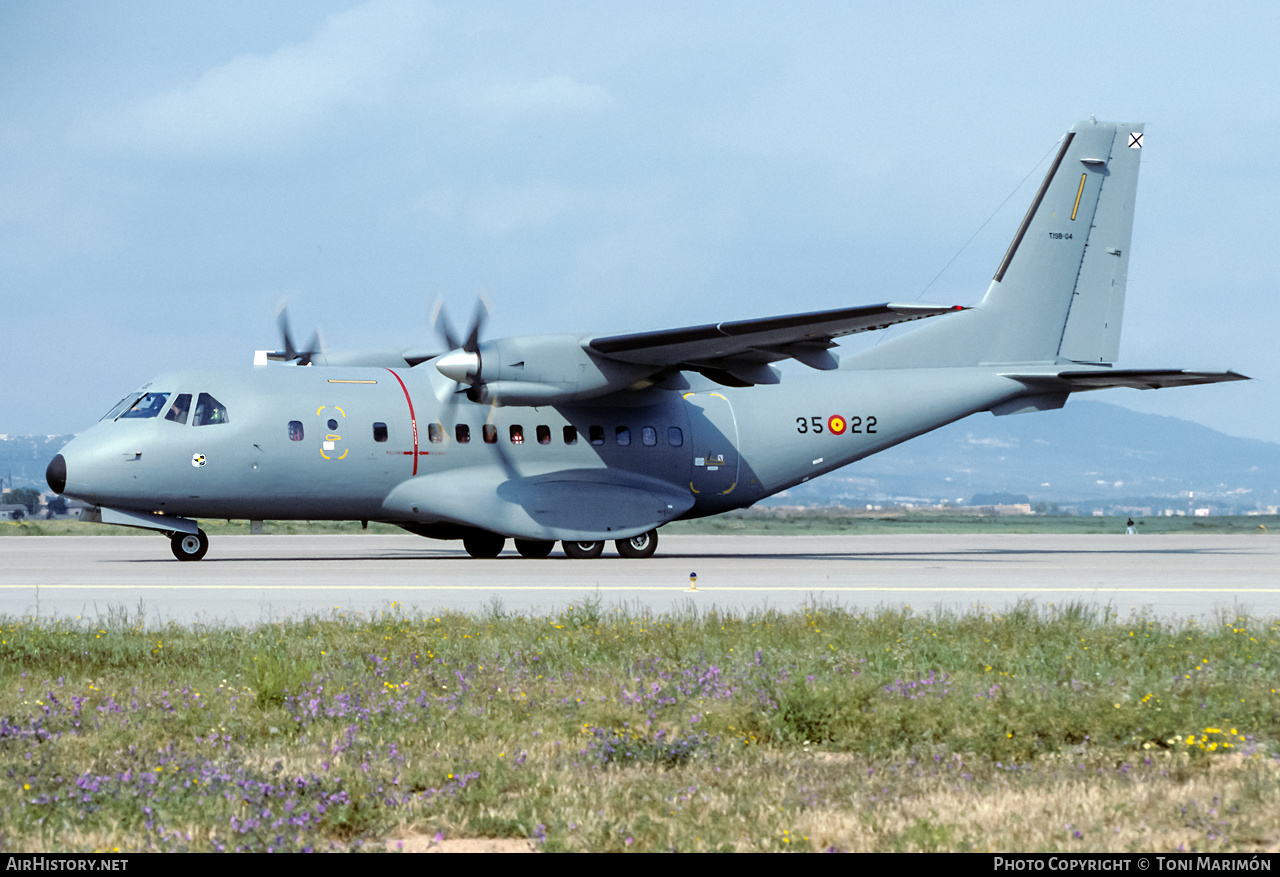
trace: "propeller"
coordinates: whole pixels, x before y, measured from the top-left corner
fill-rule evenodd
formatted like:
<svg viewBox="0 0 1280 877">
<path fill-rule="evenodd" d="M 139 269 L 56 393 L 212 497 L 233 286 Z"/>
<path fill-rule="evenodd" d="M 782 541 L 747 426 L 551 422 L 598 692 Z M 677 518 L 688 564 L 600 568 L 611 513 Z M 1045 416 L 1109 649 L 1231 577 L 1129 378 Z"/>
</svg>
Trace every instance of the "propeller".
<svg viewBox="0 0 1280 877">
<path fill-rule="evenodd" d="M 443 300 L 438 300 L 432 315 L 432 327 L 440 336 L 449 351 L 438 358 L 435 363 L 437 371 L 456 382 L 455 394 L 465 392 L 472 401 L 479 401 L 478 388 L 481 377 L 480 335 L 489 313 L 487 302 L 481 295 L 477 301 L 469 332 L 465 340 L 455 333 L 444 312 Z"/>
<path fill-rule="evenodd" d="M 482 294 L 477 300 L 469 331 L 465 339 L 455 333 L 445 314 L 442 299 L 437 300 L 431 319 L 431 326 L 444 343 L 448 351 L 433 361 L 438 371 L 455 382 L 455 391 L 443 395 L 440 401 L 456 406 L 459 395 L 465 394 L 470 401 L 478 403 L 486 401 L 481 394 L 484 388 L 481 377 L 480 336 L 489 314 L 489 307 Z M 509 478 L 519 478 L 521 474 L 506 446 L 507 437 L 499 435 L 495 447 L 501 465 Z M 492 425 L 496 414 L 497 398 L 490 400 L 487 414 L 480 436 L 474 436 L 472 440 L 483 440 L 483 429 Z M 452 417 L 444 418 L 452 421 Z"/>
<path fill-rule="evenodd" d="M 321 352 L 321 344 L 318 330 L 314 333 L 310 342 L 305 350 L 298 350 L 293 343 L 287 311 L 287 307 L 281 306 L 278 312 L 278 325 L 281 333 L 284 346 L 284 351 L 270 352 L 266 355 L 269 360 L 285 362 L 297 360 L 297 365 L 304 366 L 310 365 L 313 357 Z"/>
</svg>

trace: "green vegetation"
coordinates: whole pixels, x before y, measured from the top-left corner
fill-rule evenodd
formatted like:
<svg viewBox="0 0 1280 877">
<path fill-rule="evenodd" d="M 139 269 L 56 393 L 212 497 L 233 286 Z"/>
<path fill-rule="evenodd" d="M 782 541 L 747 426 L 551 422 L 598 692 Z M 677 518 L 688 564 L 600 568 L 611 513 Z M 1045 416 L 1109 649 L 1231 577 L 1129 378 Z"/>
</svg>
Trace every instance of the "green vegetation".
<svg viewBox="0 0 1280 877">
<path fill-rule="evenodd" d="M 672 522 L 661 530 L 662 535 L 696 534 L 753 535 L 861 535 L 907 533 L 932 534 L 1116 534 L 1125 532 L 1126 517 L 1011 515 L 1005 516 L 919 511 L 884 512 L 873 515 L 856 514 L 842 509 L 803 510 L 750 509 L 697 520 Z M 1255 534 L 1280 533 L 1280 516 L 1216 516 L 1212 517 L 1154 517 L 1137 519 L 1139 533 L 1149 535 L 1176 533 Z"/>
<path fill-rule="evenodd" d="M 821 605 L 790 613 L 759 611 L 742 616 L 691 608 L 668 615 L 607 608 L 588 600 L 550 616 L 508 613 L 497 601 L 481 614 L 409 615 L 395 605 L 372 617 L 335 613 L 249 628 L 212 625 L 149 627 L 118 607 L 100 619 L 0 619 L 0 848 L 31 850 L 379 849 L 479 837 L 525 839 L 546 850 L 1260 850 L 1280 840 L 1280 813 L 1274 805 L 1280 770 L 1280 621 L 1224 617 L 1209 625 L 1116 615 L 1084 604 L 1040 607 L 1025 603 L 1002 615 L 894 610 L 860 613 Z"/>
<path fill-rule="evenodd" d="M 764 508 L 728 513 L 708 518 L 673 522 L 661 528 L 661 535 L 860 535 L 906 533 L 935 534 L 1110 534 L 1125 532 L 1125 517 L 1027 516 L 988 516 L 930 511 L 883 512 L 870 516 L 839 509 L 779 510 Z M 1139 533 L 1150 535 L 1177 533 L 1248 534 L 1280 534 L 1280 516 L 1217 516 L 1213 517 L 1151 517 L 1138 520 Z M 151 531 L 66 520 L 57 521 L 36 520 L 0 526 L 0 535 L 153 535 Z M 404 530 L 388 524 L 370 523 L 365 531 L 358 522 L 266 521 L 263 526 L 264 535 L 350 533 L 402 534 Z M 244 535 L 250 531 L 247 521 L 201 520 L 201 527 L 211 535 Z"/>
<path fill-rule="evenodd" d="M 41 498 L 40 492 L 32 488 L 19 488 L 14 490 L 6 490 L 0 497 L 0 503 L 7 504 L 20 504 L 24 506 L 28 515 L 34 514 L 40 504 Z"/>
<path fill-rule="evenodd" d="M 137 528 L 81 522 L 77 520 L 30 520 L 0 526 L 0 537 L 7 536 L 145 536 L 155 539 L 157 531 Z M 406 531 L 396 526 L 371 522 L 365 531 L 359 522 L 303 521 L 268 521 L 263 523 L 263 534 L 276 535 L 361 534 L 403 535 Z M 248 535 L 250 531 L 248 521 L 229 521 L 214 519 L 201 519 L 199 525 L 210 535 Z"/>
</svg>

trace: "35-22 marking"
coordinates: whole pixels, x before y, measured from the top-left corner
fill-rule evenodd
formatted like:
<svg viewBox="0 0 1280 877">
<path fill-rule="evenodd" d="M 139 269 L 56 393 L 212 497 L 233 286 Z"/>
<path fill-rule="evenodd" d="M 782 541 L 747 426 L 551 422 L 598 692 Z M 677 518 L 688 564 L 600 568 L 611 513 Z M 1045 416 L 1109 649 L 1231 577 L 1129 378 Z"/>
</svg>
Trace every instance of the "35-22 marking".
<svg viewBox="0 0 1280 877">
<path fill-rule="evenodd" d="M 801 434 L 821 434 L 825 432 L 837 435 L 846 433 L 867 434 L 875 434 L 877 430 L 877 416 L 855 416 L 845 417 L 841 415 L 832 415 L 825 418 L 821 416 L 796 417 L 796 431 Z"/>
</svg>

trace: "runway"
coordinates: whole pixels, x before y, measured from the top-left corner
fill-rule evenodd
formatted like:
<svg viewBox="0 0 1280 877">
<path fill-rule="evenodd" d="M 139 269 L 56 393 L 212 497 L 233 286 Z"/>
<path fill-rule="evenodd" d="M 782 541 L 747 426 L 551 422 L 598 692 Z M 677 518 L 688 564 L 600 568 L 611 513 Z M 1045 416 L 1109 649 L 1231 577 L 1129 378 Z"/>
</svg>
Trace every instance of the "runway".
<svg viewBox="0 0 1280 877">
<path fill-rule="evenodd" d="M 604 605 L 660 612 L 689 605 L 741 612 L 762 608 L 791 609 L 817 601 L 857 609 L 906 605 L 918 611 L 982 609 L 999 610 L 1026 599 L 1042 605 L 1076 602 L 1111 606 L 1122 616 L 1146 608 L 1159 617 L 1209 617 L 1221 610 L 1280 617 L 1280 540 L 1266 536 L 1171 535 L 1126 537 L 1122 535 L 663 536 L 655 558 L 629 561 L 615 556 L 611 544 L 599 560 L 522 559 L 510 548 L 496 560 L 467 558 L 459 543 L 430 541 L 411 535 L 359 535 L 333 536 L 214 536 L 208 556 L 196 564 L 175 561 L 163 536 L 0 538 L 0 616 L 95 619 L 122 608 L 132 617 L 141 609 L 149 623 L 205 621 L 244 624 L 317 614 L 383 611 L 395 602 L 405 609 L 479 611 L 499 600 L 505 611 L 551 611 L 597 596 Z M 697 573 L 697 591 L 690 590 L 690 573 Z"/>
</svg>

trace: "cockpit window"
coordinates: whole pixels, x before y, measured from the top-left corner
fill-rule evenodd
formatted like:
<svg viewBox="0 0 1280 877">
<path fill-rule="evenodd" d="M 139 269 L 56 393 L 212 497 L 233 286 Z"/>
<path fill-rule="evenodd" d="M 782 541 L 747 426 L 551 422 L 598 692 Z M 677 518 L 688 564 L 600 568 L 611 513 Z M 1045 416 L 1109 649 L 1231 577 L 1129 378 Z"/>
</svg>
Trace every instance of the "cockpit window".
<svg viewBox="0 0 1280 877">
<path fill-rule="evenodd" d="M 131 393 L 119 401 L 108 413 L 103 416 L 102 420 L 115 419 L 126 410 L 146 394 L 142 391 Z"/>
<path fill-rule="evenodd" d="M 144 394 L 125 411 L 117 419 L 130 418 L 146 419 L 156 417 L 164 407 L 170 393 L 159 393 L 149 392 Z"/>
<path fill-rule="evenodd" d="M 229 419 L 226 407 L 209 394 L 200 392 L 195 409 L 192 426 L 198 426 L 229 423 Z"/>
<path fill-rule="evenodd" d="M 165 416 L 165 420 L 174 422 L 180 424 L 185 424 L 188 416 L 191 404 L 191 394 L 181 394 L 177 396 L 173 405 Z"/>
</svg>

